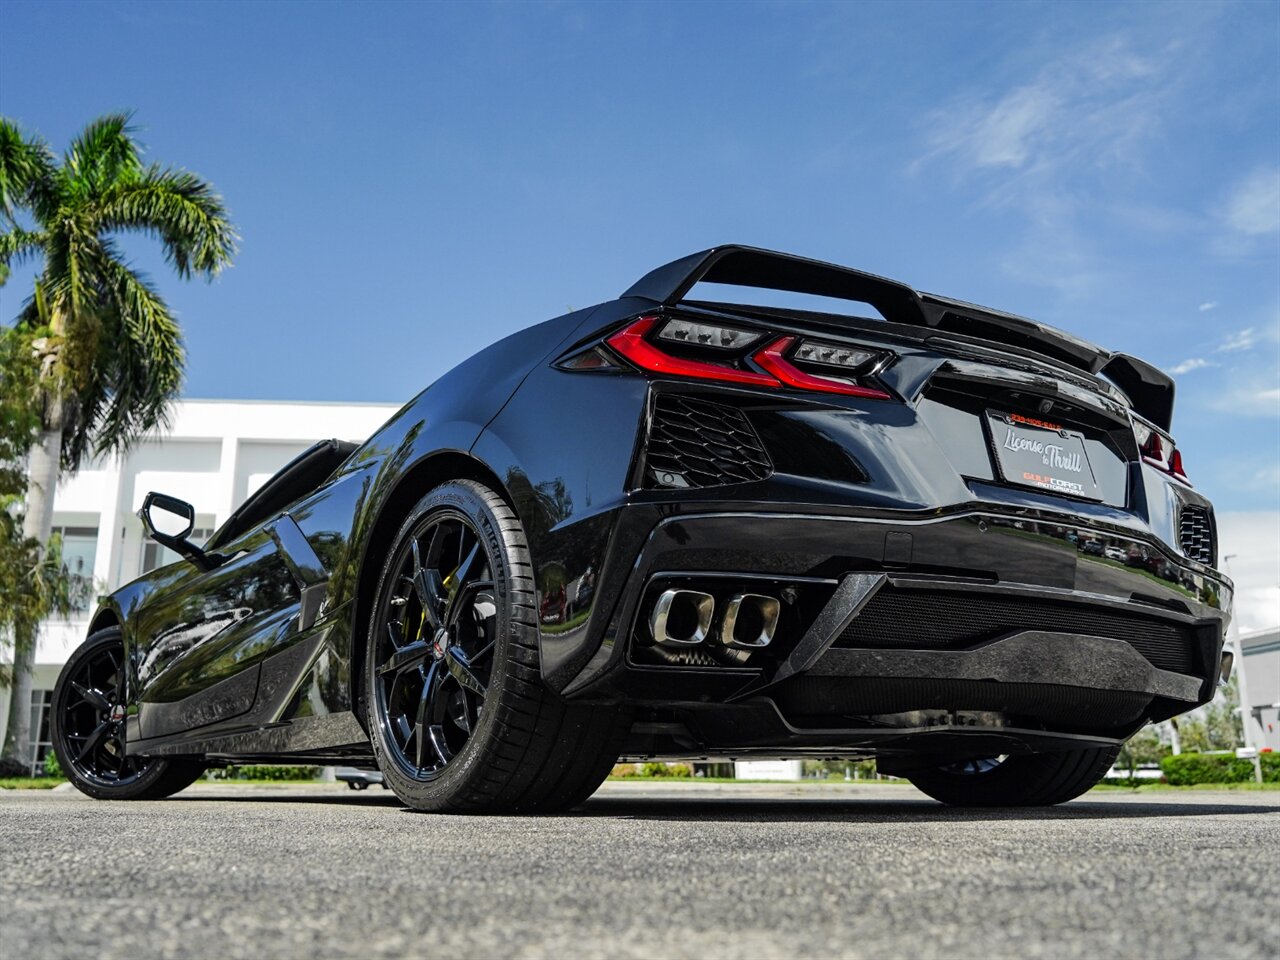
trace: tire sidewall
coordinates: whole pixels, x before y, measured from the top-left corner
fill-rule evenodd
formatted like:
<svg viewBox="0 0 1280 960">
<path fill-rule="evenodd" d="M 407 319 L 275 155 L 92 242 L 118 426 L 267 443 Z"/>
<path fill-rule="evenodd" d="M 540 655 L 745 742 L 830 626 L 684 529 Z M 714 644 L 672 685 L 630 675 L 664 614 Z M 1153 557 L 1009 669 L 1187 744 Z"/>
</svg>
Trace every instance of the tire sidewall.
<svg viewBox="0 0 1280 960">
<path fill-rule="evenodd" d="M 362 679 L 368 712 L 370 741 L 385 784 L 415 809 L 444 809 L 465 801 L 472 784 L 485 773 L 484 757 L 495 735 L 494 726 L 500 722 L 498 704 L 509 681 L 505 665 L 511 653 L 513 631 L 527 629 L 512 616 L 514 566 L 529 563 L 521 548 L 504 537 L 498 519 L 484 498 L 485 489 L 472 481 L 454 481 L 433 489 L 413 509 L 399 528 L 383 565 L 366 634 L 365 671 Z M 477 726 L 462 749 L 433 780 L 420 780 L 406 775 L 385 743 L 375 672 L 379 657 L 380 623 L 385 613 L 392 578 L 396 576 L 407 536 L 430 515 L 444 512 L 463 516 L 483 542 L 489 556 L 498 627 L 488 687 Z"/>
<path fill-rule="evenodd" d="M 956 773 L 941 768 L 907 774 L 907 778 L 921 791 L 941 802 L 958 806 L 991 807 L 1051 806 L 1069 800 L 1085 792 L 1101 779 L 1118 751 L 1105 748 L 1088 748 L 1061 752 L 1010 756 L 993 769 L 977 773 Z M 1063 769 L 1076 766 L 1075 773 L 1062 777 Z"/>
<path fill-rule="evenodd" d="M 50 729 L 53 748 L 65 776 L 79 791 L 97 799 L 134 799 L 150 795 L 169 772 L 174 763 L 164 758 L 152 758 L 141 776 L 122 786 L 116 786 L 94 779 L 87 779 L 77 768 L 64 735 L 64 715 L 72 678 L 84 660 L 95 655 L 104 648 L 114 646 L 120 649 L 123 669 L 127 667 L 124 658 L 123 634 L 119 627 L 109 627 L 93 633 L 74 651 L 61 670 L 53 692 L 50 708 Z"/>
</svg>

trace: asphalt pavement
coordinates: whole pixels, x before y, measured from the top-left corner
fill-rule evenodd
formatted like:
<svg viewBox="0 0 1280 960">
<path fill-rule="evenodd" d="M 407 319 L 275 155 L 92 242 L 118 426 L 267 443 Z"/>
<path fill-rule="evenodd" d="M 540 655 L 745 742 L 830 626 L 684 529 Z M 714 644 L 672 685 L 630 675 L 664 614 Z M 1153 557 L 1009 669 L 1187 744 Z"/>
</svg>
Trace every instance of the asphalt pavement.
<svg viewBox="0 0 1280 960">
<path fill-rule="evenodd" d="M 610 784 L 573 815 L 547 818 L 447 817 L 410 813 L 378 787 L 358 794 L 337 785 L 197 786 L 168 801 L 129 804 L 90 801 L 73 792 L 0 791 L 0 958 L 186 958 L 587 957 L 795 958 L 802 957 L 1161 957 L 1275 957 L 1280 954 L 1280 794 L 1263 792 L 1094 793 L 1061 807 L 1032 811 L 946 809 L 904 785 Z"/>
</svg>

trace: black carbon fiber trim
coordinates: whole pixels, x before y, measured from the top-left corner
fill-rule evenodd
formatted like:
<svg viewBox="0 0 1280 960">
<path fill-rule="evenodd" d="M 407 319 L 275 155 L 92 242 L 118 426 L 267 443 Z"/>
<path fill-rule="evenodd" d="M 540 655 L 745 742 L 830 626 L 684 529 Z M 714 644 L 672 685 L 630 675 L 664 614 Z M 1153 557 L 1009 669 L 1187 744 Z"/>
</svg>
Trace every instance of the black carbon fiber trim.
<svg viewBox="0 0 1280 960">
<path fill-rule="evenodd" d="M 1125 691 L 1097 690 L 1048 684 L 1014 683 L 952 679 L 929 679 L 884 678 L 854 679 L 801 675 L 782 684 L 774 695 L 780 709 L 790 718 L 814 717 L 826 715 L 871 716 L 929 709 L 994 711 L 1038 720 L 1064 730 L 1108 730 L 1138 722 L 1151 700 L 1151 694 Z"/>
</svg>

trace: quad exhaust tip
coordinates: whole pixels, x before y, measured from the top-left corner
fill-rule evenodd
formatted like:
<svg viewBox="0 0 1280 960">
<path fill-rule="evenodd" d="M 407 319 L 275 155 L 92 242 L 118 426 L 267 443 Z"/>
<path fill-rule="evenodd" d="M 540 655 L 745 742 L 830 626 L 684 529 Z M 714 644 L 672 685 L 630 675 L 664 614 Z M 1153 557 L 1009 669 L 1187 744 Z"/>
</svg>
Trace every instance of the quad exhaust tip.
<svg viewBox="0 0 1280 960">
<path fill-rule="evenodd" d="M 710 634 L 715 607 L 715 599 L 709 594 L 699 591 L 680 589 L 668 589 L 660 595 L 653 609 L 650 622 L 653 639 L 657 644 L 684 646 L 701 644 Z"/>
<path fill-rule="evenodd" d="M 773 639 L 779 617 L 780 603 L 776 598 L 758 594 L 738 594 L 732 598 L 726 609 L 720 631 L 720 642 L 730 649 L 753 650 L 767 647 Z"/>
</svg>

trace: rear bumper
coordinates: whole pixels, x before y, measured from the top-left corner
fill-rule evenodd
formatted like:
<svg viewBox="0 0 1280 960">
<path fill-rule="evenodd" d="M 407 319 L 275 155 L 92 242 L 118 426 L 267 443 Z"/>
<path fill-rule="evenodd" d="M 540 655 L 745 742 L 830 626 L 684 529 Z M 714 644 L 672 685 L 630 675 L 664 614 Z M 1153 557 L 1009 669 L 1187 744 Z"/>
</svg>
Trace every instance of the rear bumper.
<svg viewBox="0 0 1280 960">
<path fill-rule="evenodd" d="M 615 528 L 615 544 L 636 544 L 613 592 L 605 577 L 598 601 L 614 600 L 607 624 L 597 609 L 598 644 L 587 631 L 550 638 L 561 691 L 572 697 L 680 708 L 701 732 L 694 737 L 708 750 L 799 750 L 806 743 L 829 748 L 838 728 L 842 743 L 900 741 L 918 720 L 935 736 L 940 716 L 957 711 L 986 714 L 1005 729 L 1031 718 L 1038 737 L 1121 739 L 1144 721 L 1175 715 L 1210 699 L 1217 682 L 1232 586 L 1213 569 L 1178 556 L 1155 533 L 1067 514 L 996 504 L 969 505 L 946 512 L 891 516 L 752 510 L 656 515 L 648 504 L 621 509 Z M 738 577 L 782 591 L 792 585 L 811 600 L 768 659 L 744 668 L 647 665 L 631 655 L 656 584 L 674 579 L 693 584 L 733 583 Z M 974 615 L 991 626 L 979 642 L 967 642 L 963 631 L 920 620 L 928 610 Z M 854 629 L 863 614 L 876 620 L 880 632 Z M 894 726 L 868 733 L 863 719 Z M 951 727 L 948 737 L 978 733 Z M 583 648 L 575 660 L 565 640 Z M 898 610 L 901 630 L 889 629 Z"/>
</svg>

